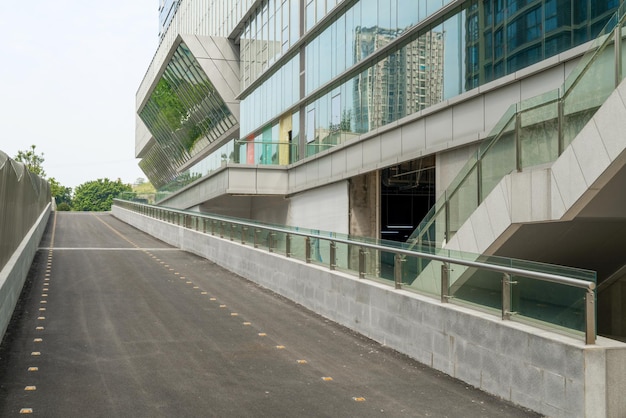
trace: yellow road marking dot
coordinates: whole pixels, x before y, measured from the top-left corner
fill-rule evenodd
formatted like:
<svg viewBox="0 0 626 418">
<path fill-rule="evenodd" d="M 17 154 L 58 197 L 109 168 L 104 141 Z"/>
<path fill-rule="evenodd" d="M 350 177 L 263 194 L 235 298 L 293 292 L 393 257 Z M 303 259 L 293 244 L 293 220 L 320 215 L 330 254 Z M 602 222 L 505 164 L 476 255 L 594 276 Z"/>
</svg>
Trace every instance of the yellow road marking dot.
<svg viewBox="0 0 626 418">
<path fill-rule="evenodd" d="M 216 301 L 216 298 L 212 297 L 209 299 L 212 301 Z"/>
<path fill-rule="evenodd" d="M 31 356 L 40 356 L 41 354 L 41 352 L 33 352 L 32 351 Z"/>
<path fill-rule="evenodd" d="M 305 360 L 301 359 L 296 361 L 298 362 L 296 363 L 301 364 L 305 364 L 309 363 Z"/>
<path fill-rule="evenodd" d="M 353 397 L 352 399 L 357 402 L 364 402 L 365 400 L 365 398 L 363 397 Z"/>
<path fill-rule="evenodd" d="M 29 367 L 28 370 L 30 372 L 34 372 L 38 371 L 38 367 Z"/>
<path fill-rule="evenodd" d="M 178 272 L 173 273 L 176 275 L 180 275 L 180 273 Z"/>
<path fill-rule="evenodd" d="M 226 308 L 226 305 L 223 304 L 218 307 L 222 308 Z"/>
<path fill-rule="evenodd" d="M 193 289 L 199 289 L 199 286 L 194 286 Z"/>
<path fill-rule="evenodd" d="M 203 295 L 207 295 L 209 293 L 205 291 L 204 291 L 200 293 Z"/>
<path fill-rule="evenodd" d="M 266 333 L 258 333 L 258 337 L 259 336 L 263 337 L 267 335 Z"/>
<path fill-rule="evenodd" d="M 39 326 L 35 328 L 37 329 L 35 330 L 44 330 L 44 327 L 40 326 Z"/>
<path fill-rule="evenodd" d="M 190 281 L 186 281 L 186 284 L 192 284 L 194 283 Z"/>
<path fill-rule="evenodd" d="M 48 290 L 49 292 L 49 288 L 43 288 L 43 291 L 47 292 Z"/>
<path fill-rule="evenodd" d="M 41 316 L 36 319 L 40 320 L 45 320 L 46 318 L 42 316 Z"/>
<path fill-rule="evenodd" d="M 36 390 L 36 386 L 26 386 L 24 390 L 27 391 L 32 391 Z"/>
<path fill-rule="evenodd" d="M 183 280 L 186 278 L 184 277 L 179 277 L 179 279 Z"/>
<path fill-rule="evenodd" d="M 237 316 L 240 314 L 236 313 L 232 312 L 234 313 L 231 313 L 231 316 Z"/>
<path fill-rule="evenodd" d="M 31 414 L 33 413 L 33 409 L 31 408 L 23 408 L 20 410 L 20 414 Z"/>
<path fill-rule="evenodd" d="M 243 325 L 245 326 L 249 326 L 252 324 L 249 322 L 243 322 Z"/>
<path fill-rule="evenodd" d="M 173 271 L 176 269 L 170 268 L 169 267 L 169 271 Z"/>
<path fill-rule="evenodd" d="M 182 279 L 186 279 L 186 277 L 184 276 L 179 277 Z"/>
<path fill-rule="evenodd" d="M 276 348 L 279 349 L 285 349 L 285 346 L 283 345 L 277 345 Z"/>
<path fill-rule="evenodd" d="M 50 279 L 49 278 L 45 278 L 44 281 L 50 281 Z"/>
<path fill-rule="evenodd" d="M 41 304 L 45 304 L 48 302 L 45 300 L 40 301 Z"/>
<path fill-rule="evenodd" d="M 331 381 L 334 379 L 331 377 L 322 377 L 322 380 L 325 381 Z"/>
<path fill-rule="evenodd" d="M 45 307 L 41 307 L 40 309 L 39 307 L 39 311 L 46 311 L 46 308 Z"/>
<path fill-rule="evenodd" d="M 42 338 L 36 338 L 35 337 L 34 342 L 42 342 L 43 341 Z"/>
<path fill-rule="evenodd" d="M 44 297 L 48 297 L 48 294 L 43 293 L 41 296 Z"/>
</svg>

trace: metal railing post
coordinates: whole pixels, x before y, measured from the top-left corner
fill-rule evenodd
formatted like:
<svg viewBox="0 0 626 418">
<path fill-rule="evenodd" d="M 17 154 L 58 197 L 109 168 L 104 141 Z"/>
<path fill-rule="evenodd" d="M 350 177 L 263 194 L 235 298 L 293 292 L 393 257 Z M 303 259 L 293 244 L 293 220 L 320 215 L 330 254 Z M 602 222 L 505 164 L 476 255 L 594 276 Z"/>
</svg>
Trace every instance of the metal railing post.
<svg viewBox="0 0 626 418">
<path fill-rule="evenodd" d="M 502 280 L 502 320 L 510 320 L 511 316 L 514 312 L 511 311 L 511 285 L 516 283 L 511 281 L 511 277 L 509 273 L 504 273 Z"/>
<path fill-rule="evenodd" d="M 291 251 L 291 236 L 290 234 L 286 234 L 285 239 L 285 247 L 286 257 L 290 258 L 292 256 Z"/>
<path fill-rule="evenodd" d="M 394 257 L 394 277 L 395 289 L 401 289 L 402 287 L 402 274 L 403 272 L 402 265 L 405 259 L 405 257 L 399 254 L 395 254 Z"/>
<path fill-rule="evenodd" d="M 309 236 L 308 235 L 305 239 L 305 257 L 306 263 L 311 263 L 311 240 Z"/>
<path fill-rule="evenodd" d="M 254 233 L 254 248 L 258 248 L 258 233 L 260 232 L 258 228 L 255 228 Z"/>
<path fill-rule="evenodd" d="M 617 88 L 621 82 L 622 78 L 622 27 L 621 22 L 617 21 L 619 22 L 614 30 L 614 35 L 615 73 L 615 87 Z"/>
<path fill-rule="evenodd" d="M 330 267 L 329 265 L 330 270 L 335 270 L 336 268 L 336 243 L 333 241 L 331 241 L 330 246 L 330 256 L 329 254 L 330 261 L 329 259 Z"/>
<path fill-rule="evenodd" d="M 233 241 L 234 239 L 234 232 L 233 234 L 235 227 L 236 229 L 236 224 L 232 223 L 231 225 L 230 232 L 230 241 Z"/>
<path fill-rule="evenodd" d="M 596 329 L 595 306 L 595 295 L 593 289 L 587 289 L 585 297 L 585 344 L 595 344 L 596 338 Z"/>
<path fill-rule="evenodd" d="M 514 136 L 515 140 L 516 160 L 516 168 L 519 173 L 523 170 L 522 152 L 521 135 L 521 129 L 522 123 L 520 109 L 518 108 L 515 115 L 515 127 Z"/>
<path fill-rule="evenodd" d="M 443 263 L 441 266 L 441 303 L 449 303 L 449 274 L 450 270 L 447 263 Z"/>
<path fill-rule="evenodd" d="M 246 237 L 248 229 L 248 227 L 244 226 L 243 226 L 241 230 L 241 244 L 244 245 L 245 245 L 246 241 Z"/>
<path fill-rule="evenodd" d="M 364 248 L 360 246 L 359 251 L 359 278 L 365 278 L 366 252 Z"/>
<path fill-rule="evenodd" d="M 271 231 L 268 235 L 268 248 L 269 252 L 274 252 L 274 240 L 275 234 L 272 232 Z"/>
</svg>

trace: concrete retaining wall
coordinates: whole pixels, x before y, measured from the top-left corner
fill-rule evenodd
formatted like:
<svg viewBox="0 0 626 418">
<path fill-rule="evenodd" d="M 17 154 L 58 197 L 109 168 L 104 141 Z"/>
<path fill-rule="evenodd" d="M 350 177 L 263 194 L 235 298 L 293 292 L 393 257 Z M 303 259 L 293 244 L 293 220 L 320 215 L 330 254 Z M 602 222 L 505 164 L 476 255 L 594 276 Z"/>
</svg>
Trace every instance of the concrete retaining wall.
<svg viewBox="0 0 626 418">
<path fill-rule="evenodd" d="M 48 205 L 31 228 L 4 267 L 0 272 L 0 339 L 3 338 L 18 300 L 36 252 L 46 227 L 51 211 L 51 204 Z"/>
<path fill-rule="evenodd" d="M 330 319 L 430 366 L 492 394 L 551 417 L 626 417 L 626 380 L 622 371 L 626 372 L 626 345 L 612 340 L 600 338 L 595 346 L 585 346 L 582 340 L 560 335 L 449 304 L 442 304 L 437 300 L 316 266 L 166 223 L 114 206 L 113 214 L 120 219 L 170 244 L 213 261 L 237 274 L 280 294 Z"/>
</svg>

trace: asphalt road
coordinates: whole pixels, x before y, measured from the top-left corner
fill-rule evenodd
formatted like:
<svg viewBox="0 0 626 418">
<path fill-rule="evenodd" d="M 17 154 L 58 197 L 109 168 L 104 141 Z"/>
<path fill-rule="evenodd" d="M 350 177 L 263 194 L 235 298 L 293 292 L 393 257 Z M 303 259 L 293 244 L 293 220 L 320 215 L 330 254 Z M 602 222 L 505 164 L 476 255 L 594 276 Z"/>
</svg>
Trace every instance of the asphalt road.
<svg viewBox="0 0 626 418">
<path fill-rule="evenodd" d="M 109 214 L 61 213 L 52 216 L 7 333 L 0 347 L 0 417 L 28 414 L 47 417 L 523 417 L 537 416 L 435 371 L 329 321 L 206 260 L 171 247 L 117 220 Z"/>
</svg>

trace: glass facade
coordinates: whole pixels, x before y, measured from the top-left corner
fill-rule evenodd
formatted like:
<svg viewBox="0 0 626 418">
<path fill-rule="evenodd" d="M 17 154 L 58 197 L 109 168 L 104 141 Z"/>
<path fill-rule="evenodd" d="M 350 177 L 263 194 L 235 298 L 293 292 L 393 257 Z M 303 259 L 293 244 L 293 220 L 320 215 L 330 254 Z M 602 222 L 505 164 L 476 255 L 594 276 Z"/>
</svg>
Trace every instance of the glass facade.
<svg viewBox="0 0 626 418">
<path fill-rule="evenodd" d="M 186 45 L 182 42 L 177 48 L 157 84 L 139 114 L 141 118 L 152 134 L 164 156 L 167 156 L 168 168 L 167 173 L 177 169 L 222 136 L 238 123 Z M 163 186 L 165 178 L 157 182 Z M 154 176 L 148 176 L 152 181 Z"/>
<path fill-rule="evenodd" d="M 181 0 L 160 0 L 159 11 L 159 37 L 162 38 L 171 22 Z"/>
<path fill-rule="evenodd" d="M 619 5 L 619 0 L 470 0 L 441 13 L 443 7 L 450 4 L 452 0 L 362 0 L 358 1 L 318 0 L 263 0 L 250 10 L 251 0 L 227 1 L 220 5 L 210 0 L 199 0 L 200 14 L 211 18 L 211 34 L 226 36 L 240 22 L 235 39 L 239 44 L 241 86 L 240 121 L 241 140 L 232 143 L 228 152 L 220 152 L 211 164 L 199 163 L 190 173 L 206 174 L 225 161 L 249 164 L 282 164 L 307 157 L 531 65 L 595 38 L 603 26 Z M 161 127 L 167 125 L 163 119 L 160 125 L 148 126 L 165 154 L 178 163 L 193 154 L 195 139 L 185 139 Z M 191 0 L 183 1 L 172 25 L 184 33 L 197 33 L 192 24 L 175 21 L 189 11 Z M 279 144 L 289 148 L 288 158 L 278 158 Z M 276 152 L 263 152 L 268 144 L 276 145 Z M 161 139 L 173 135 L 169 142 Z M 200 8 L 206 2 L 208 9 Z"/>
</svg>

